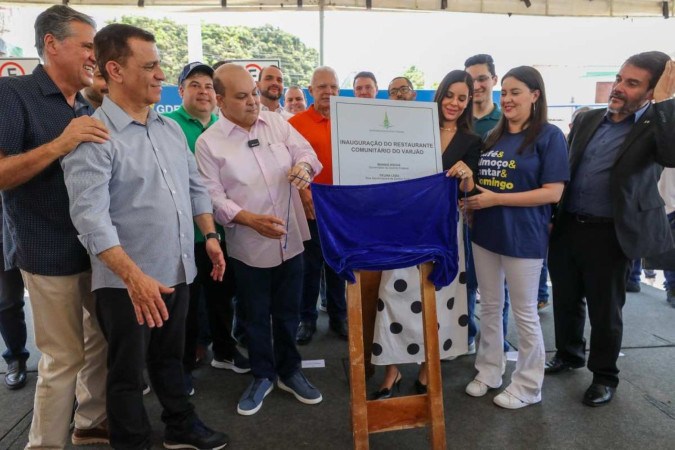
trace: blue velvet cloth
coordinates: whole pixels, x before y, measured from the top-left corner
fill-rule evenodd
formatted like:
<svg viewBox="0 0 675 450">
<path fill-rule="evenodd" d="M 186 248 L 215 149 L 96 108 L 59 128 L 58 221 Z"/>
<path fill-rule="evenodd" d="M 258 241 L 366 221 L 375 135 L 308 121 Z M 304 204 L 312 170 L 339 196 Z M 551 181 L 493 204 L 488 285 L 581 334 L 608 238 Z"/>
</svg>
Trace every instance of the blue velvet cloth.
<svg viewBox="0 0 675 450">
<path fill-rule="evenodd" d="M 428 261 L 434 261 L 434 268 L 429 278 L 436 287 L 448 286 L 458 273 L 458 252 L 457 233 L 458 219 L 457 196 L 457 181 L 442 174 L 404 181 L 371 185 L 343 186 L 312 184 L 312 191 L 322 250 L 326 263 L 344 279 L 351 282 L 356 281 L 352 270 L 386 270 L 408 267 Z"/>
</svg>

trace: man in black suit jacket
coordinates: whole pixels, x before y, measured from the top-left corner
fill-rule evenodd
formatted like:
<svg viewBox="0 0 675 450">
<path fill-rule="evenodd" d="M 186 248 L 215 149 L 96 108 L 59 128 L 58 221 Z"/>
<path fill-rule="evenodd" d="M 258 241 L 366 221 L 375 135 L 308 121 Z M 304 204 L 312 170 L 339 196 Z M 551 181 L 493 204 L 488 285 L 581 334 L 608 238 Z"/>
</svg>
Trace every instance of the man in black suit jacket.
<svg viewBox="0 0 675 450">
<path fill-rule="evenodd" d="M 585 341 L 583 334 L 587 304 L 591 327 L 591 337 L 588 367 L 593 373 L 593 382 L 584 395 L 583 403 L 590 406 L 604 405 L 610 401 L 618 384 L 618 369 L 616 364 L 622 341 L 622 308 L 625 302 L 625 285 L 629 262 L 633 259 L 659 254 L 674 246 L 663 202 L 657 190 L 657 183 L 663 166 L 675 167 L 675 62 L 662 52 L 647 52 L 632 56 L 623 65 L 618 73 L 610 95 L 608 108 L 590 111 L 577 117 L 569 137 L 571 178 L 561 201 L 554 222 L 549 251 L 549 267 L 553 286 L 556 354 L 546 365 L 546 374 L 582 367 L 585 362 Z"/>
</svg>

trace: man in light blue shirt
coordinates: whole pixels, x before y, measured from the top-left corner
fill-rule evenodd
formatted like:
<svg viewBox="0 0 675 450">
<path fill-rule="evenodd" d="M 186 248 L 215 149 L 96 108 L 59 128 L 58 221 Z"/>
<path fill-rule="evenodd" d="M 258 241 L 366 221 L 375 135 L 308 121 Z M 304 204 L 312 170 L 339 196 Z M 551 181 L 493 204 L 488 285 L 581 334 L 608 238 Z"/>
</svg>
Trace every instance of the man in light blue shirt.
<svg viewBox="0 0 675 450">
<path fill-rule="evenodd" d="M 195 161 L 181 129 L 175 122 L 161 117 L 150 106 L 159 101 L 164 77 L 153 35 L 136 27 L 114 23 L 98 32 L 94 41 L 99 68 L 109 86 L 109 93 L 95 115 L 109 130 L 110 138 L 106 143 L 82 145 L 62 161 L 70 202 L 70 212 L 80 240 L 90 255 L 92 266 L 92 288 L 97 300 L 97 314 L 109 346 L 107 407 L 111 447 L 117 448 L 148 448 L 152 446 L 150 425 L 143 404 L 143 368 L 146 364 L 151 383 L 164 409 L 162 418 L 166 425 L 164 444 L 168 448 L 220 449 L 228 443 L 227 435 L 210 430 L 199 421 L 183 387 L 183 350 L 189 286 L 195 276 L 193 218 L 206 239 L 206 250 L 213 265 L 212 278 L 222 280 L 225 266 L 213 220 L 211 202 L 198 174 Z"/>
</svg>

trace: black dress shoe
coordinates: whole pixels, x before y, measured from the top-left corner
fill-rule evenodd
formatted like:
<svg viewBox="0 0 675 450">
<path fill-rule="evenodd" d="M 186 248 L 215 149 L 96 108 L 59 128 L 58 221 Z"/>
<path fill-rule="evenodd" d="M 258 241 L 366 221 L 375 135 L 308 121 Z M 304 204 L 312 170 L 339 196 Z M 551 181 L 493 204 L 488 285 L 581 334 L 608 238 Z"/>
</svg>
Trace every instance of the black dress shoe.
<svg viewBox="0 0 675 450">
<path fill-rule="evenodd" d="M 375 392 L 371 395 L 371 399 L 374 400 L 384 399 L 391 398 L 393 394 L 393 390 L 395 387 L 397 391 L 400 392 L 400 387 L 402 376 L 400 372 L 398 372 L 395 378 L 394 382 L 391 387 L 386 387 L 379 390 Z"/>
<path fill-rule="evenodd" d="M 545 374 L 553 374 L 561 372 L 579 368 L 584 367 L 584 364 L 574 364 L 567 362 L 555 355 L 552 359 L 545 363 Z"/>
<path fill-rule="evenodd" d="M 316 330 L 316 325 L 312 323 L 308 322 L 301 322 L 298 329 L 296 337 L 296 342 L 300 345 L 304 345 L 310 342 Z"/>
<path fill-rule="evenodd" d="M 331 321 L 329 324 L 330 329 L 336 333 L 341 339 L 348 340 L 348 325 L 346 319 L 341 321 Z"/>
<path fill-rule="evenodd" d="M 419 379 L 417 379 L 414 384 L 416 393 L 421 395 L 427 393 L 427 385 L 419 381 Z"/>
<path fill-rule="evenodd" d="M 27 380 L 26 365 L 26 361 L 13 361 L 8 364 L 7 372 L 5 376 L 5 383 L 8 389 L 13 390 L 19 389 L 25 386 Z"/>
<path fill-rule="evenodd" d="M 585 391 L 584 397 L 582 401 L 585 405 L 594 407 L 606 405 L 612 400 L 614 393 L 616 389 L 612 387 L 600 384 L 594 383 Z"/>
</svg>

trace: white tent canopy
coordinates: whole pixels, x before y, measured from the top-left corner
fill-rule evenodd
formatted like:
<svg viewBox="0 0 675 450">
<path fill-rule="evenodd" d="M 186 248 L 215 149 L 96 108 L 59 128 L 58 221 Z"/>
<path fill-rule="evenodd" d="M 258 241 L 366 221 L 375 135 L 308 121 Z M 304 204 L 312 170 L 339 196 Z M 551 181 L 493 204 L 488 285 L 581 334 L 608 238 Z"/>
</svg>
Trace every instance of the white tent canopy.
<svg viewBox="0 0 675 450">
<path fill-rule="evenodd" d="M 596 17 L 670 17 L 675 7 L 675 0 L 662 1 L 654 0 L 29 0 L 3 0 L 7 3 L 42 4 L 54 4 L 114 6 L 173 7 L 194 11 L 292 10 L 368 10 L 442 11 L 472 13 L 508 14 L 547 16 Z"/>
</svg>

